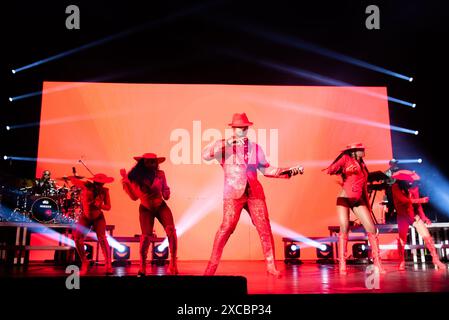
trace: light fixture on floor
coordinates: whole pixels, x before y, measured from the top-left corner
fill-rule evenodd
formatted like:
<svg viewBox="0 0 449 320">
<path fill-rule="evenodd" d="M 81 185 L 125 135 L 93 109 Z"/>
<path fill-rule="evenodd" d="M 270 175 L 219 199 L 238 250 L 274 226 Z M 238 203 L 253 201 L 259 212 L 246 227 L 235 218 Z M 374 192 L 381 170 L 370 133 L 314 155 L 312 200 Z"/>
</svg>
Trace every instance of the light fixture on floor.
<svg viewBox="0 0 449 320">
<path fill-rule="evenodd" d="M 168 262 L 169 252 L 169 248 L 166 246 L 162 244 L 158 244 L 158 245 L 155 244 L 152 251 L 152 259 L 151 264 L 160 265 L 164 265 L 170 263 Z"/>
<path fill-rule="evenodd" d="M 289 264 L 300 264 L 303 263 L 299 260 L 300 256 L 300 248 L 298 244 L 294 242 L 284 243 L 284 257 L 285 255 L 284 263 Z"/>
<path fill-rule="evenodd" d="M 319 247 L 316 248 L 316 253 L 318 258 L 317 263 L 334 263 L 333 254 L 333 249 L 332 245 L 326 243 L 322 243 Z"/>
<path fill-rule="evenodd" d="M 86 258 L 89 260 L 92 260 L 93 258 L 93 246 L 89 244 L 84 244 L 84 249 L 86 254 Z"/>
<path fill-rule="evenodd" d="M 348 260 L 348 263 L 361 264 L 369 263 L 369 258 L 368 260 L 369 252 L 369 248 L 367 243 L 354 243 L 352 247 L 352 252 L 353 260 Z"/>
<path fill-rule="evenodd" d="M 113 249 L 113 256 L 114 260 L 112 264 L 115 266 L 126 266 L 131 264 L 130 260 L 130 247 L 126 245 L 122 244 L 121 243 L 118 247 Z"/>
</svg>

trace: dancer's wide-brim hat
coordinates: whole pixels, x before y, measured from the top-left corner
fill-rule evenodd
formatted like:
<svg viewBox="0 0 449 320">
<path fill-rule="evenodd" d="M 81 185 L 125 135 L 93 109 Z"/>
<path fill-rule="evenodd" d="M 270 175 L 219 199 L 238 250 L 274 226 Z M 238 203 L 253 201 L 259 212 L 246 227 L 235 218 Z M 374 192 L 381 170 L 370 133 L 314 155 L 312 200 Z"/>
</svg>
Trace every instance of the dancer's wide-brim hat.
<svg viewBox="0 0 449 320">
<path fill-rule="evenodd" d="M 144 153 L 143 155 L 139 156 L 132 157 L 137 161 L 138 161 L 142 159 L 152 159 L 157 160 L 158 163 L 161 163 L 165 161 L 167 159 L 164 157 L 158 157 L 156 154 L 152 153 Z"/>
<path fill-rule="evenodd" d="M 405 181 L 410 182 L 412 182 L 420 180 L 420 176 L 416 173 L 412 171 L 408 170 L 400 170 L 396 172 L 395 172 L 392 176 L 393 179 Z"/>
<path fill-rule="evenodd" d="M 94 182 L 101 183 L 111 183 L 115 180 L 114 179 L 113 177 L 110 177 L 102 173 L 98 173 L 100 174 L 96 174 L 92 177 L 88 178 L 90 180 Z"/>
<path fill-rule="evenodd" d="M 343 149 L 340 151 L 343 152 L 350 150 L 354 150 L 359 149 L 365 150 L 367 148 L 361 143 L 352 143 L 348 145 Z"/>
</svg>

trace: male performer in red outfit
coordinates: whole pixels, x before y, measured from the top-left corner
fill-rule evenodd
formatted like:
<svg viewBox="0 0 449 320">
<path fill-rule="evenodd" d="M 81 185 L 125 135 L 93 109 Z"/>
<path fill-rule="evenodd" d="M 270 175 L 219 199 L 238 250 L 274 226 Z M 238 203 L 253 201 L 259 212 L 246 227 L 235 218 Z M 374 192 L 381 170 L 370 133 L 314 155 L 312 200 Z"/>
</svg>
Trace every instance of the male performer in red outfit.
<svg viewBox="0 0 449 320">
<path fill-rule="evenodd" d="M 106 223 L 102 209 L 107 211 L 111 209 L 111 203 L 109 193 L 109 189 L 104 187 L 104 184 L 113 182 L 114 178 L 106 176 L 105 174 L 100 173 L 89 179 L 93 182 L 85 182 L 80 180 L 75 176 L 69 177 L 71 182 L 76 186 L 81 189 L 82 213 L 76 226 L 74 233 L 74 238 L 78 254 L 82 262 L 81 270 L 81 274 L 87 273 L 88 263 L 84 248 L 84 238 L 91 225 L 95 231 L 105 259 L 106 273 L 111 275 L 112 269 L 110 253 L 110 248 L 106 236 Z"/>
<path fill-rule="evenodd" d="M 258 231 L 267 265 L 267 273 L 276 277 L 280 277 L 280 272 L 276 269 L 275 260 L 274 243 L 263 188 L 257 178 L 257 170 L 261 171 L 265 176 L 279 178 L 288 178 L 299 173 L 303 174 L 303 167 L 299 166 L 291 168 L 277 168 L 270 166 L 261 147 L 257 144 L 248 140 L 247 135 L 248 129 L 253 123 L 249 121 L 245 113 L 240 114 L 236 113 L 229 125 L 233 128 L 233 136 L 227 140 L 223 139 L 212 143 L 205 147 L 203 151 L 203 159 L 208 160 L 217 159 L 224 171 L 224 189 L 223 220 L 214 240 L 212 253 L 204 275 L 214 275 L 225 245 L 236 226 L 243 208 L 249 212 L 252 222 Z"/>
<path fill-rule="evenodd" d="M 425 214 L 422 208 L 422 203 L 426 203 L 429 201 L 428 197 L 421 198 L 419 194 L 419 189 L 416 183 L 420 178 L 416 173 L 408 170 L 399 170 L 391 176 L 396 180 L 392 187 L 392 194 L 397 213 L 398 232 L 399 234 L 398 243 L 398 252 L 400 259 L 399 270 L 405 270 L 404 249 L 408 234 L 409 226 L 413 225 L 424 241 L 426 246 L 431 254 L 434 265 L 438 268 L 447 269 L 446 265 L 441 262 L 435 248 L 433 239 L 426 226 L 432 224 Z"/>
</svg>

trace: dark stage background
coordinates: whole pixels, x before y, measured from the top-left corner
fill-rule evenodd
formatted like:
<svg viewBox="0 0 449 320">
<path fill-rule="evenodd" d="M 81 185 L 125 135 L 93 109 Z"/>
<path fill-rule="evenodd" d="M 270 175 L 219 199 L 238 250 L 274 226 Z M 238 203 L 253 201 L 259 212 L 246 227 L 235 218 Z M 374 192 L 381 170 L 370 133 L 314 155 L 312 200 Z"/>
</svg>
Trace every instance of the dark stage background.
<svg viewBox="0 0 449 320">
<path fill-rule="evenodd" d="M 396 133 L 392 134 L 394 157 L 399 158 L 423 158 L 423 164 L 406 166 L 418 171 L 426 181 L 436 180 L 435 172 L 440 173 L 444 179 L 449 179 L 449 156 L 445 149 L 448 126 L 445 115 L 448 88 L 445 79 L 448 72 L 447 25 L 448 5 L 442 1 L 214 1 L 192 2 L 154 1 L 145 2 L 131 1 L 122 2 L 98 1 L 43 1 L 26 3 L 20 2 L 1 4 L 2 32 L 1 95 L 0 154 L 27 157 L 36 157 L 39 126 L 7 131 L 5 125 L 37 122 L 40 118 L 41 94 L 10 103 L 7 98 L 41 90 L 43 81 L 85 81 L 135 83 L 260 84 L 275 85 L 326 85 L 320 81 L 268 68 L 255 60 L 267 60 L 302 69 L 357 86 L 387 86 L 389 96 L 416 103 L 416 110 L 390 101 L 391 124 L 420 131 L 418 136 Z M 274 33 L 305 41 L 416 78 L 411 83 L 263 38 L 247 30 Z M 6 182 L 16 177 L 33 178 L 35 174 L 35 163 L 29 162 L 0 160 L 0 174 Z M 99 40 L 103 41 L 62 58 L 13 75 L 10 70 Z M 65 8 L 72 3 L 78 5 L 81 12 L 81 30 L 67 30 L 65 26 Z M 371 3 L 380 7 L 381 30 L 367 30 L 365 26 L 365 9 Z M 433 205 L 428 211 L 430 218 L 439 221 L 448 220 L 447 210 Z M 427 190 L 432 199 L 434 190 Z"/>
</svg>

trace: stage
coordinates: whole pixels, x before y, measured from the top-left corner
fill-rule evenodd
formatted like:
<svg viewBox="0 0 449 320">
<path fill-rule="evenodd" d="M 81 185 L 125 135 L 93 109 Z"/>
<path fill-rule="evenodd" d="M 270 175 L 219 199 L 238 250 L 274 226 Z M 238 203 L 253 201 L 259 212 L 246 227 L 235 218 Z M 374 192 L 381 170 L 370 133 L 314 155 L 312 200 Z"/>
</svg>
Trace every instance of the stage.
<svg viewBox="0 0 449 320">
<path fill-rule="evenodd" d="M 27 319 L 25 313 L 63 320 L 68 317 L 98 319 L 241 319 L 364 318 L 408 320 L 407 312 L 414 318 L 420 313 L 432 320 L 437 313 L 449 313 L 449 153 L 445 151 L 448 124 L 443 107 L 447 100 L 447 83 L 441 80 L 449 71 L 446 46 L 449 2 L 414 1 L 364 2 L 281 1 L 123 2 L 77 0 L 74 4 L 45 2 L 5 2 L 2 19 L 9 28 L 4 37 L 5 56 L 0 73 L 4 106 L 0 112 L 0 316 Z M 149 261 L 167 262 L 177 256 L 179 275 L 170 275 L 168 265 L 156 266 Z M 222 259 L 214 276 L 204 276 L 209 257 Z M 264 260 L 276 263 L 282 278 L 267 274 Z M 148 257 L 147 276 L 138 277 L 139 259 Z M 348 274 L 339 274 L 338 258 L 347 256 Z M 79 276 L 79 263 L 91 261 L 87 274 Z M 368 258 L 385 267 L 387 274 L 378 274 Z M 431 261 L 445 263 L 445 268 L 436 269 Z M 407 263 L 404 271 L 398 271 L 401 258 Z M 106 275 L 106 267 L 112 262 L 113 273 Z M 214 274 L 215 261 L 211 262 L 208 274 Z"/>
<path fill-rule="evenodd" d="M 305 261 L 299 265 L 286 265 L 280 260 L 277 264 L 283 275 L 280 279 L 276 279 L 266 274 L 264 261 L 223 261 L 219 266 L 216 277 L 240 276 L 246 278 L 247 284 L 247 295 L 286 295 L 321 294 L 408 293 L 449 293 L 449 270 L 435 270 L 432 264 L 416 264 L 408 263 L 405 271 L 397 271 L 397 261 L 385 261 L 386 274 L 379 277 L 378 287 L 367 288 L 365 281 L 367 265 L 348 265 L 348 275 L 338 275 L 338 264 L 319 264 L 312 261 Z M 0 267 L 0 280 L 25 278 L 30 279 L 44 277 L 66 277 L 65 267 L 57 266 L 47 263 L 39 263 L 33 262 L 27 267 L 11 267 L 7 269 L 3 266 Z M 168 272 L 167 267 L 157 266 L 148 267 L 148 274 L 147 278 L 151 279 L 155 276 L 171 278 L 170 282 L 176 286 L 176 277 L 201 277 L 206 265 L 205 261 L 181 261 L 179 263 L 180 276 L 171 276 Z M 114 267 L 114 274 L 110 276 L 104 275 L 104 266 L 91 266 L 88 273 L 85 277 L 91 279 L 98 277 L 132 277 L 137 275 L 138 263 L 134 263 L 130 266 L 124 267 Z"/>
</svg>

